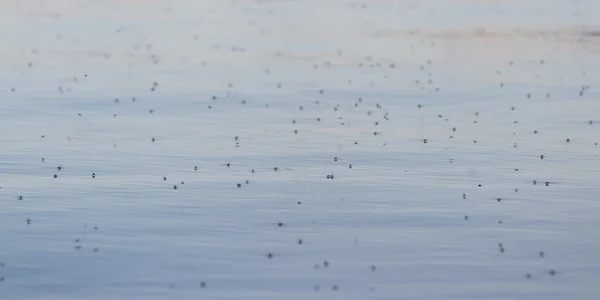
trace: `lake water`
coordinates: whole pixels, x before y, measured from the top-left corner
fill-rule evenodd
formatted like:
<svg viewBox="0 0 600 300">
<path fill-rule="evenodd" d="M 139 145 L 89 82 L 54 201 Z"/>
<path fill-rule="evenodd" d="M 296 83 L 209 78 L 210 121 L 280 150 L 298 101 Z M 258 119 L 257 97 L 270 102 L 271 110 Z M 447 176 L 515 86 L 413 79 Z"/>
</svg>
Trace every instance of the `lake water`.
<svg viewBox="0 0 600 300">
<path fill-rule="evenodd" d="M 600 3 L 593 1 L 341 1 L 115 1 L 8 1 L 0 3 L 0 299 L 527 299 L 597 299 L 600 295 L 600 92 Z"/>
</svg>

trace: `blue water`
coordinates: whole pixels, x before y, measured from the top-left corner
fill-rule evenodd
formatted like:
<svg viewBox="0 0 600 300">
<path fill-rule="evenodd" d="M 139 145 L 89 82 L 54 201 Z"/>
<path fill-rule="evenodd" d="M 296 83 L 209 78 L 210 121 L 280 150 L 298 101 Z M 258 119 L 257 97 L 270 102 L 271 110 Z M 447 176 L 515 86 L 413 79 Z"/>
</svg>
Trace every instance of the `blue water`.
<svg viewBox="0 0 600 300">
<path fill-rule="evenodd" d="M 343 1 L 184 1 L 173 3 L 104 0 L 73 5 L 59 0 L 43 3 L 7 1 L 1 5 L 0 122 L 0 299 L 561 299 L 597 299 L 600 274 L 598 233 L 600 149 L 599 39 L 586 32 L 599 29 L 593 1 L 415 1 L 374 1 L 366 3 Z"/>
</svg>

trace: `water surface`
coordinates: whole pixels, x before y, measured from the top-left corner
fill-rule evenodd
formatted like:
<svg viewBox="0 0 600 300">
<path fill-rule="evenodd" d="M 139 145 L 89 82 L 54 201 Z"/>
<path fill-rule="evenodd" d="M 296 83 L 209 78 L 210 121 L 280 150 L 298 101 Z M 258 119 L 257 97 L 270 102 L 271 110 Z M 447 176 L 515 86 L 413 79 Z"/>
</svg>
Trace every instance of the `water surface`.
<svg viewBox="0 0 600 300">
<path fill-rule="evenodd" d="M 480 1 L 181 1 L 175 3 L 123 1 L 6 1 L 2 3 L 0 66 L 0 298 L 5 299 L 471 299 L 594 299 L 599 295 L 598 188 L 600 165 L 600 101 L 598 91 L 598 4 L 592 1 Z"/>
</svg>

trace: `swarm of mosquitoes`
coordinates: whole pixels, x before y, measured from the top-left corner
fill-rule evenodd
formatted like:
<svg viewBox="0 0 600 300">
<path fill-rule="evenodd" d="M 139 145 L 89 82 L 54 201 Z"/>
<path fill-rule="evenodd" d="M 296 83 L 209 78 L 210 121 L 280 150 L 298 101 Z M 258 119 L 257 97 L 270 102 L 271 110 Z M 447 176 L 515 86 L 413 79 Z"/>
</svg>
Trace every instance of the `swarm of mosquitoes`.
<svg viewBox="0 0 600 300">
<path fill-rule="evenodd" d="M 260 173 L 270 172 L 280 174 L 294 170 L 288 167 L 279 165 L 264 166 L 236 163 L 235 158 L 230 161 L 222 162 L 219 166 L 223 172 L 243 171 L 247 176 L 245 180 L 231 182 L 231 189 L 242 189 L 255 181 L 253 177 Z M 393 112 L 389 111 L 376 101 L 367 101 L 365 96 L 359 96 L 352 101 L 351 108 L 366 108 L 366 117 L 371 119 L 372 126 L 368 129 L 370 138 L 377 141 L 386 132 L 379 130 L 381 124 L 387 122 L 393 117 Z M 340 151 L 339 155 L 322 159 L 334 165 L 342 165 L 349 171 L 341 175 L 330 172 L 320 174 L 320 179 L 332 184 L 350 174 L 360 165 L 344 157 L 344 152 Z M 85 224 L 83 233 L 72 240 L 73 251 L 98 253 L 101 249 L 97 246 L 87 247 L 88 236 L 100 230 L 100 226 Z M 138 96 L 108 99 L 106 105 L 113 105 L 115 110 L 126 101 L 134 103 L 153 117 L 160 118 L 160 111 L 152 107 L 146 107 L 142 98 Z M 400 68 L 399 64 L 377 61 L 373 56 L 367 56 L 355 66 L 359 68 L 380 68 L 388 71 Z M 166 183 L 168 189 L 172 189 L 174 194 L 185 187 L 185 181 L 180 178 L 172 179 L 165 175 L 155 178 L 157 182 Z M 443 88 L 435 85 L 430 71 L 428 80 L 413 80 L 420 90 L 435 93 L 442 93 Z M 314 90 L 313 94 L 320 98 L 313 105 L 338 112 L 345 108 L 339 104 L 328 107 L 322 107 L 327 101 L 327 92 L 324 88 Z M 234 83 L 229 83 L 222 95 L 214 95 L 207 99 L 210 104 L 205 108 L 212 111 L 218 104 L 221 99 L 231 98 L 231 93 Z M 522 276 L 526 280 L 532 280 L 541 275 L 556 276 L 562 272 L 550 267 L 546 271 L 525 271 Z M 428 116 L 443 120 L 449 124 L 450 119 L 442 113 L 431 113 L 425 104 L 419 104 L 415 107 L 421 117 Z M 63 175 L 68 168 L 68 161 L 63 165 L 55 165 L 47 175 L 59 181 L 64 177 L 73 175 Z M 531 178 L 531 185 L 542 188 L 551 188 L 558 183 L 549 178 Z M 495 195 L 486 200 L 499 205 L 510 205 L 511 198 L 504 195 Z M 454 125 L 449 125 L 444 128 L 448 133 L 448 139 L 454 139 L 460 136 L 462 129 Z M 327 259 L 311 264 L 315 270 L 334 268 L 335 264 Z M 317 292 L 327 289 L 336 292 L 343 288 L 336 283 L 326 286 L 316 284 L 311 288 Z M 245 136 L 235 135 L 228 137 L 232 142 L 232 147 L 243 148 Z M 85 176 L 89 181 L 100 180 L 105 176 L 97 170 L 89 170 Z M 410 141 L 416 145 L 435 145 L 436 140 L 429 137 L 422 137 L 421 139 Z M 149 147 L 168 142 L 160 137 L 149 135 L 147 139 Z M 591 87 L 583 84 L 579 89 L 573 91 L 573 96 L 584 97 Z M 501 240 L 497 245 L 497 255 L 502 255 L 512 250 Z M 280 256 L 276 250 L 262 254 L 265 260 L 278 260 Z M 544 153 L 531 154 L 531 159 L 539 159 L 543 163 L 553 159 Z M 162 86 L 158 81 L 148 82 L 147 89 L 151 92 L 157 92 Z M 317 114 L 308 116 L 317 127 L 324 122 L 325 118 Z M 570 137 L 556 137 L 556 143 L 574 144 L 578 142 Z M 8 280 L 3 272 L 6 268 L 5 262 L 0 261 L 0 283 L 4 283 Z M 28 217 L 24 217 L 25 226 L 32 227 L 44 225 Z M 419 71 L 425 72 L 435 63 L 431 60 L 426 60 L 419 67 Z M 311 242 L 297 236 L 291 241 L 299 247 Z M 289 225 L 281 220 L 271 224 L 279 230 L 285 230 Z M 350 121 L 341 116 L 334 122 L 340 127 L 347 126 Z M 85 73 L 82 77 L 73 77 L 73 83 L 94 79 Z M 540 95 L 527 93 L 522 98 L 544 97 L 551 98 L 550 92 Z M 331 67 L 331 63 L 327 62 L 322 65 L 316 64 L 310 66 L 315 70 Z M 476 125 L 483 113 L 475 112 L 472 116 L 472 124 Z M 70 92 L 71 88 L 61 85 L 56 88 L 60 94 Z M 581 120 L 581 127 L 595 125 L 596 120 Z M 465 201 L 474 200 L 465 192 L 456 196 Z M 532 138 L 544 134 L 533 127 L 530 132 Z M 539 259 L 543 259 L 548 255 L 544 249 L 534 255 Z M 306 105 L 298 105 L 298 113 L 308 114 Z M 204 289 L 209 287 L 209 282 L 199 280 L 198 287 Z M 464 214 L 456 217 L 463 221 L 470 221 L 472 216 Z M 16 194 L 14 200 L 28 202 L 27 197 Z M 229 49 L 233 52 L 244 52 L 245 48 L 234 46 Z M 295 128 L 289 133 L 295 136 L 303 135 L 301 130 Z M 198 165 L 190 165 L 189 170 L 195 172 L 202 171 Z M 506 110 L 510 112 L 518 112 L 518 107 L 507 105 Z M 366 269 L 371 272 L 376 272 L 379 267 L 373 264 Z M 287 87 L 279 81 L 274 88 L 281 90 Z M 519 148 L 515 141 L 507 145 L 508 149 Z M 290 119 L 289 123 L 295 126 L 301 125 L 297 119 Z M 353 141 L 347 146 L 360 147 L 359 141 Z M 88 117 L 80 112 L 73 116 L 75 118 Z M 250 100 L 240 100 L 239 105 L 247 105 Z M 485 190 L 485 184 L 479 183 L 476 188 Z M 337 50 L 337 56 L 344 56 L 344 50 Z M 155 56 L 151 63 L 157 64 L 161 61 Z M 474 145 L 482 142 L 475 139 L 469 139 Z M 278 56 L 285 55 L 282 51 L 278 51 L 273 55 Z M 268 77 L 271 72 L 271 67 L 264 71 Z M 34 68 L 33 64 L 29 61 L 26 68 Z M 500 88 L 505 88 L 505 82 L 499 82 Z M 519 187 L 512 187 L 511 190 L 518 193 Z M 41 164 L 47 164 L 46 159 L 41 157 Z M 517 125 L 519 120 L 515 119 L 509 122 Z M 127 28 L 119 27 L 118 32 L 123 32 Z M 517 64 L 511 61 L 508 65 L 513 67 Z M 17 93 L 16 88 L 10 88 L 11 92 Z M 503 224 L 503 220 L 496 220 L 499 225 Z M 519 172 L 521 168 L 514 168 L 514 172 Z M 353 80 L 347 79 L 348 84 L 352 84 Z M 548 63 L 542 59 L 540 65 Z M 301 205 L 302 201 L 297 201 L 295 205 Z M 452 164 L 454 160 L 450 158 L 448 163 Z M 41 138 L 45 139 L 46 135 L 40 134 Z M 118 118 L 116 111 L 112 116 Z M 269 103 L 263 109 L 269 109 Z M 597 142 L 589 146 L 598 146 Z M 372 286 L 368 291 L 375 291 Z M 67 143 L 72 140 L 68 136 Z M 118 147 L 115 142 L 112 147 Z M 110 55 L 104 57 L 109 60 Z M 358 242 L 354 240 L 355 247 Z M 169 288 L 175 288 L 174 284 Z"/>
</svg>

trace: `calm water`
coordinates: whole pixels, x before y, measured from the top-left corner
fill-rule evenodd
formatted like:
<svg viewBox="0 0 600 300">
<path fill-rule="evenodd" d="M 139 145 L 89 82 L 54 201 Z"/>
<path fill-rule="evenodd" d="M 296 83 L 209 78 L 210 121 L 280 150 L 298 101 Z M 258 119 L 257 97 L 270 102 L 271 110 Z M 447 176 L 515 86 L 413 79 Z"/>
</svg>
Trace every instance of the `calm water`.
<svg viewBox="0 0 600 300">
<path fill-rule="evenodd" d="M 592 1 L 375 1 L 180 1 L 173 3 L 104 0 L 72 2 L 71 1 L 3 1 L 0 5 L 0 107 L 0 299 L 596 299 L 600 294 L 599 189 L 600 176 L 600 64 L 599 5 Z"/>
</svg>

